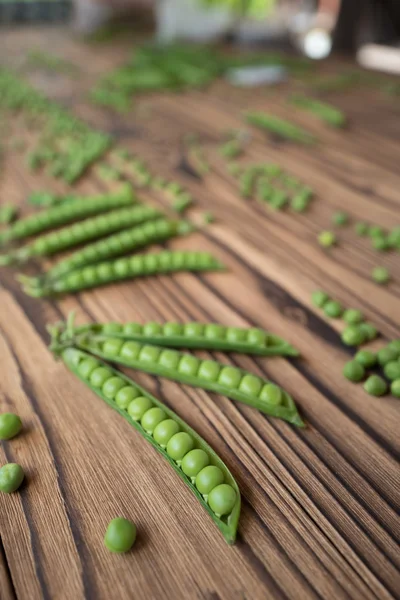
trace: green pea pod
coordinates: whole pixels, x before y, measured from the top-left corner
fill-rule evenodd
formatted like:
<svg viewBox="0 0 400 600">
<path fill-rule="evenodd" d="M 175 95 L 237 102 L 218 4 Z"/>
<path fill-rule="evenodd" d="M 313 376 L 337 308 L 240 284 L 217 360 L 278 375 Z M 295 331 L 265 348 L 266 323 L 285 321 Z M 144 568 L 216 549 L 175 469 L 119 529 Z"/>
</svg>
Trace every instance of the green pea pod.
<svg viewBox="0 0 400 600">
<path fill-rule="evenodd" d="M 346 119 L 344 113 L 335 107 L 331 105 L 306 96 L 297 94 L 290 97 L 290 102 L 298 107 L 313 113 L 316 116 L 329 125 L 335 127 L 340 128 L 344 126 L 346 122 Z"/>
<path fill-rule="evenodd" d="M 282 138 L 307 145 L 315 144 L 316 139 L 312 134 L 290 122 L 264 112 L 250 112 L 245 113 L 245 117 L 248 123 L 263 130 L 269 131 L 269 132 Z"/>
<path fill-rule="evenodd" d="M 226 541 L 231 545 L 235 542 L 240 513 L 241 501 L 239 488 L 233 476 L 225 464 L 203 439 L 170 409 L 125 375 L 86 353 L 72 346 L 61 351 L 61 356 L 66 366 L 71 371 L 104 401 L 128 421 L 168 462 L 188 486 L 221 531 Z M 158 425 L 173 421 L 176 425 L 174 431 L 187 434 L 193 442 L 192 447 L 203 451 L 209 459 L 209 464 L 215 467 L 222 472 L 224 484 L 230 487 L 234 492 L 234 504 L 228 515 L 218 516 L 206 501 L 210 494 L 201 494 L 196 486 L 196 477 L 186 475 L 184 471 L 184 462 L 186 454 L 182 459 L 173 459 L 169 444 L 159 443 L 162 431 L 157 436 L 157 425 L 151 433 L 143 427 L 151 420 L 145 416 L 150 413 L 152 409 L 157 409 L 163 420 L 159 421 Z M 137 398 L 148 401 L 145 412 L 139 417 L 138 413 L 132 418 L 133 410 L 127 412 L 131 404 L 138 406 Z M 166 437 L 162 442 L 168 442 Z M 93 386 L 93 381 L 98 384 Z"/>
<path fill-rule="evenodd" d="M 270 356 L 299 356 L 299 352 L 289 343 L 282 338 L 258 328 L 247 328 L 229 327 L 212 323 L 201 323 L 191 322 L 184 324 L 167 322 L 163 324 L 153 322 L 149 322 L 142 325 L 138 323 L 123 323 L 92 324 L 83 326 L 76 329 L 79 333 L 89 333 L 104 337 L 113 337 L 128 341 L 136 341 L 148 344 L 173 348 L 185 348 L 211 350 Z"/>
<path fill-rule="evenodd" d="M 202 360 L 192 355 L 173 350 L 132 341 L 126 342 L 118 338 L 105 338 L 98 336 L 85 334 L 81 336 L 72 337 L 73 343 L 81 349 L 108 361 L 204 389 L 220 394 L 253 407 L 270 416 L 280 418 L 300 427 L 304 425 L 293 400 L 289 394 L 275 384 L 249 373 L 242 369 L 222 364 L 212 360 Z"/>
</svg>

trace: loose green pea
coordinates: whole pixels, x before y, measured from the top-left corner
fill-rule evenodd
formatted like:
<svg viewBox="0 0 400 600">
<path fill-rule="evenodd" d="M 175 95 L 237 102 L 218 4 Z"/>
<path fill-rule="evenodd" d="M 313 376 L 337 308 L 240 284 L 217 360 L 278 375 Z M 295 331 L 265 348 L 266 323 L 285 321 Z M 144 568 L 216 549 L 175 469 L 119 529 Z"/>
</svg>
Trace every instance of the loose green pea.
<svg viewBox="0 0 400 600">
<path fill-rule="evenodd" d="M 396 397 L 400 397 L 400 379 L 397 379 L 391 383 L 391 391 L 392 395 Z"/>
<path fill-rule="evenodd" d="M 388 269 L 384 267 L 375 267 L 372 271 L 371 275 L 373 280 L 377 283 L 383 285 L 387 284 L 390 280 L 390 274 Z"/>
<path fill-rule="evenodd" d="M 330 299 L 329 295 L 326 293 L 320 290 L 315 290 L 312 294 L 311 298 L 314 305 L 320 308 L 323 308 Z"/>
<path fill-rule="evenodd" d="M 392 340 L 388 345 L 388 349 L 389 348 L 395 351 L 400 355 L 400 339 L 394 339 L 396 340 Z"/>
<path fill-rule="evenodd" d="M 388 386 L 384 379 L 377 375 L 371 375 L 364 384 L 364 388 L 367 393 L 374 396 L 380 396 L 384 395 L 387 391 Z"/>
<path fill-rule="evenodd" d="M 323 308 L 325 315 L 331 318 L 340 318 L 343 312 L 343 308 L 341 304 L 339 302 L 332 300 L 330 300 L 325 304 Z"/>
<path fill-rule="evenodd" d="M 290 204 L 291 209 L 296 212 L 301 213 L 306 211 L 309 205 L 310 201 L 310 199 L 305 197 L 300 194 L 297 194 L 292 197 Z"/>
<path fill-rule="evenodd" d="M 13 413 L 4 413 L 0 415 L 0 440 L 8 440 L 13 438 L 19 434 L 22 428 L 22 422 L 19 416 Z"/>
<path fill-rule="evenodd" d="M 372 352 L 367 350 L 361 350 L 356 353 L 356 354 L 354 358 L 355 361 L 363 366 L 363 367 L 367 368 L 371 368 L 372 367 L 376 364 L 377 360 L 375 353 Z"/>
<path fill-rule="evenodd" d="M 226 484 L 221 484 L 212 489 L 208 496 L 208 503 L 210 507 L 217 516 L 221 516 L 226 515 L 231 513 L 236 501 L 236 493 L 234 489 L 230 485 Z"/>
<path fill-rule="evenodd" d="M 359 222 L 355 224 L 355 228 L 356 234 L 360 236 L 364 236 L 368 234 L 369 227 L 367 223 L 363 222 Z"/>
<path fill-rule="evenodd" d="M 210 461 L 208 454 L 204 450 L 200 449 L 194 449 L 187 453 L 182 460 L 181 466 L 182 470 L 187 476 L 191 478 L 195 478 L 202 469 L 209 465 Z"/>
<path fill-rule="evenodd" d="M 209 360 L 204 360 L 201 364 L 198 373 L 198 377 L 207 381 L 213 382 L 217 381 L 220 371 L 220 366 L 216 362 Z"/>
<path fill-rule="evenodd" d="M 333 224 L 337 226 L 342 226 L 347 225 L 349 221 L 349 214 L 343 211 L 338 211 L 333 214 L 332 219 Z"/>
<path fill-rule="evenodd" d="M 391 361 L 385 364 L 384 369 L 384 373 L 385 375 L 388 379 L 394 381 L 392 380 L 400 379 L 400 362 L 397 360 L 393 361 Z"/>
<path fill-rule="evenodd" d="M 374 236 L 372 239 L 372 244 L 373 248 L 379 251 L 385 251 L 389 249 L 390 248 L 390 244 L 387 236 Z"/>
<path fill-rule="evenodd" d="M 153 437 L 156 442 L 161 446 L 165 448 L 170 440 L 174 435 L 180 431 L 180 427 L 178 423 L 172 419 L 166 419 L 159 423 L 155 428 L 153 432 Z"/>
<path fill-rule="evenodd" d="M 104 539 L 104 544 L 108 550 L 114 553 L 124 553 L 129 551 L 132 547 L 136 539 L 136 535 L 137 533 L 135 524 L 125 518 L 119 517 L 112 520 L 109 524 L 106 531 Z"/>
<path fill-rule="evenodd" d="M 378 335 L 378 331 L 376 327 L 369 323 L 361 323 L 359 326 L 364 333 L 367 340 L 370 341 L 374 340 Z"/>
<path fill-rule="evenodd" d="M 167 418 L 165 411 L 158 407 L 153 407 L 145 412 L 141 419 L 141 425 L 146 432 L 152 433 L 157 425 L 163 421 Z"/>
<path fill-rule="evenodd" d="M 117 393 L 121 389 L 126 386 L 126 382 L 122 378 L 116 377 L 112 377 L 107 380 L 104 384 L 102 388 L 102 392 L 105 397 L 109 399 L 114 399 Z"/>
<path fill-rule="evenodd" d="M 326 247 L 330 247 L 334 246 L 337 242 L 337 240 L 336 236 L 333 232 L 329 231 L 322 231 L 318 236 L 318 242 L 321 246 Z"/>
<path fill-rule="evenodd" d="M 359 382 L 364 378 L 365 374 L 365 370 L 362 364 L 356 361 L 350 361 L 345 364 L 343 371 L 343 375 L 349 380 L 353 382 Z"/>
<path fill-rule="evenodd" d="M 199 492 L 203 495 L 207 495 L 216 487 L 224 482 L 224 476 L 222 471 L 217 467 L 213 465 L 209 465 L 204 468 L 200 471 L 196 477 L 195 484 Z"/>
<path fill-rule="evenodd" d="M 185 432 L 179 432 L 172 437 L 169 441 L 167 445 L 167 453 L 173 460 L 178 461 L 182 460 L 185 455 L 191 450 L 193 449 L 194 443 L 193 439 L 190 435 Z"/>
<path fill-rule="evenodd" d="M 140 421 L 145 413 L 153 407 L 153 404 L 149 398 L 143 396 L 139 396 L 130 402 L 128 409 L 128 413 L 132 419 L 136 421 Z"/>
<path fill-rule="evenodd" d="M 260 396 L 260 399 L 266 401 L 269 405 L 277 406 L 281 404 L 283 399 L 283 395 L 282 391 L 280 387 L 272 383 L 269 383 L 263 386 Z"/>
<path fill-rule="evenodd" d="M 90 374 L 90 382 L 92 386 L 98 388 L 102 388 L 104 384 L 113 374 L 111 370 L 105 367 L 98 367 Z"/>
<path fill-rule="evenodd" d="M 342 333 L 341 338 L 344 344 L 351 346 L 357 346 L 362 344 L 365 340 L 365 335 L 361 328 L 356 325 L 351 325 L 346 328 Z"/>
<path fill-rule="evenodd" d="M 382 366 L 386 365 L 388 363 L 397 359 L 399 355 L 400 354 L 396 351 L 388 347 L 385 347 L 378 351 L 377 354 L 378 363 Z"/>
<path fill-rule="evenodd" d="M 24 472 L 21 466 L 17 464 L 13 463 L 9 463 L 0 468 L 0 491 L 6 493 L 13 493 L 19 488 L 23 481 L 24 477 Z"/>
<path fill-rule="evenodd" d="M 98 361 L 96 359 L 92 358 L 87 358 L 80 362 L 78 366 L 78 372 L 79 374 L 82 378 L 87 380 L 91 374 L 99 365 Z"/>
<path fill-rule="evenodd" d="M 115 401 L 118 407 L 123 410 L 127 410 L 131 402 L 141 394 L 138 389 L 131 386 L 132 385 L 127 385 L 119 389 L 115 397 Z"/>
<path fill-rule="evenodd" d="M 378 226 L 371 226 L 368 231 L 370 237 L 380 237 L 384 236 L 385 233 L 382 227 Z"/>
<path fill-rule="evenodd" d="M 357 324 L 361 323 L 364 319 L 363 313 L 360 310 L 356 309 L 348 309 L 346 310 L 345 310 L 342 317 L 345 322 L 351 325 Z"/>
</svg>

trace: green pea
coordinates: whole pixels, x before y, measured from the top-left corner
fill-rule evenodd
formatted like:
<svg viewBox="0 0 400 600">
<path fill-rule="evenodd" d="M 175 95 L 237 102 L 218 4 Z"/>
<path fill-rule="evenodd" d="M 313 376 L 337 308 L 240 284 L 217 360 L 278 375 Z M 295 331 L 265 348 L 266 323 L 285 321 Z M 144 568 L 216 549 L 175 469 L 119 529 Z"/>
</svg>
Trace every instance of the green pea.
<svg viewBox="0 0 400 600">
<path fill-rule="evenodd" d="M 387 391 L 388 386 L 384 379 L 377 375 L 372 375 L 365 381 L 364 388 L 367 393 L 374 396 L 380 396 L 384 395 Z"/>
<path fill-rule="evenodd" d="M 266 401 L 269 405 L 277 406 L 281 404 L 283 400 L 283 393 L 280 387 L 272 383 L 267 383 L 269 384 L 264 385 L 259 396 L 261 400 Z"/>
<path fill-rule="evenodd" d="M 239 391 L 246 394 L 253 396 L 258 396 L 262 388 L 263 383 L 261 379 L 253 375 L 247 374 L 242 379 L 239 386 Z"/>
<path fill-rule="evenodd" d="M 369 368 L 373 367 L 376 363 L 377 359 L 375 353 L 372 352 L 367 350 L 361 350 L 356 353 L 356 354 L 354 358 L 355 361 L 360 364 L 365 368 Z"/>
<path fill-rule="evenodd" d="M 329 295 L 326 293 L 320 290 L 316 290 L 311 294 L 312 303 L 316 306 L 320 308 L 323 308 L 330 299 Z"/>
<path fill-rule="evenodd" d="M 174 435 L 180 431 L 180 427 L 178 423 L 172 419 L 166 419 L 159 423 L 155 428 L 153 432 L 153 438 L 161 447 L 165 448 L 170 440 Z"/>
<path fill-rule="evenodd" d="M 13 438 L 19 434 L 22 428 L 22 422 L 19 416 L 13 413 L 4 413 L 0 415 L 0 440 L 8 440 Z"/>
<path fill-rule="evenodd" d="M 359 222 L 355 224 L 355 228 L 356 234 L 360 236 L 364 236 L 368 234 L 369 228 L 367 223 L 363 222 Z"/>
<path fill-rule="evenodd" d="M 400 397 L 400 379 L 397 379 L 391 383 L 391 391 L 392 395 L 396 397 Z"/>
<path fill-rule="evenodd" d="M 158 407 L 153 407 L 145 412 L 141 419 L 141 424 L 144 430 L 148 432 L 148 433 L 152 433 L 157 425 L 166 419 L 167 415 L 166 415 L 165 411 Z"/>
<path fill-rule="evenodd" d="M 108 550 L 114 553 L 124 553 L 129 551 L 135 543 L 137 533 L 135 524 L 125 518 L 119 517 L 112 520 L 109 524 L 106 531 L 104 539 L 104 544 Z"/>
<path fill-rule="evenodd" d="M 140 421 L 145 413 L 153 407 L 153 404 L 150 399 L 144 396 L 139 396 L 134 399 L 130 403 L 128 407 L 128 413 L 132 419 L 136 421 Z"/>
<path fill-rule="evenodd" d="M 102 281 L 106 282 L 113 278 L 114 273 L 113 271 L 113 267 L 111 264 L 107 263 L 102 263 L 104 264 L 99 264 L 97 267 L 97 272 L 98 278 Z"/>
<path fill-rule="evenodd" d="M 193 439 L 190 435 L 185 432 L 179 432 L 173 436 L 169 441 L 166 449 L 168 454 L 173 460 L 178 461 L 182 460 L 185 455 L 191 450 L 193 449 L 194 443 Z"/>
<path fill-rule="evenodd" d="M 370 237 L 374 237 L 379 236 L 377 237 L 382 237 L 385 233 L 382 227 L 381 227 L 377 225 L 375 226 L 370 226 L 369 230 L 368 231 Z"/>
<path fill-rule="evenodd" d="M 351 325 L 357 324 L 361 323 L 364 319 L 363 313 L 359 310 L 355 309 L 348 309 L 346 310 L 345 310 L 342 317 L 345 322 Z"/>
<path fill-rule="evenodd" d="M 396 351 L 388 347 L 385 347 L 378 351 L 377 354 L 378 363 L 382 366 L 386 365 L 388 363 L 397 359 L 399 355 L 400 354 Z"/>
<path fill-rule="evenodd" d="M 203 379 L 208 382 L 213 382 L 217 381 L 219 374 L 221 369 L 219 364 L 214 361 L 209 360 L 205 360 L 201 362 L 200 367 L 198 373 L 198 378 Z"/>
<path fill-rule="evenodd" d="M 221 371 L 219 375 L 218 382 L 219 385 L 232 389 L 237 389 L 241 380 L 242 380 L 243 374 L 240 369 L 232 367 L 224 367 Z"/>
<path fill-rule="evenodd" d="M 80 376 L 84 379 L 89 379 L 90 375 L 93 371 L 93 370 L 99 366 L 99 362 L 93 358 L 87 358 L 80 362 L 78 366 L 78 372 Z"/>
<path fill-rule="evenodd" d="M 120 354 L 121 349 L 124 344 L 123 340 L 112 338 L 114 339 L 109 339 L 104 341 L 103 346 L 103 353 L 110 356 L 116 356 Z"/>
<path fill-rule="evenodd" d="M 247 336 L 247 341 L 249 344 L 262 346 L 266 344 L 267 338 L 267 334 L 263 331 L 259 329 L 253 328 L 249 330 Z"/>
<path fill-rule="evenodd" d="M 142 325 L 138 323 L 127 323 L 126 325 L 125 323 L 123 330 L 124 334 L 128 336 L 131 335 L 141 335 L 142 333 Z"/>
<path fill-rule="evenodd" d="M 77 271 L 78 272 L 73 272 L 67 275 L 66 278 L 66 285 L 67 285 L 69 289 L 73 289 L 78 288 L 82 285 L 83 279 L 81 272 Z M 60 284 L 61 284 L 61 281 L 55 283 Z"/>
<path fill-rule="evenodd" d="M 234 489 L 230 485 L 226 484 L 221 484 L 212 489 L 208 496 L 208 503 L 210 507 L 217 516 L 221 516 L 226 515 L 231 513 L 236 501 L 236 493 Z"/>
<path fill-rule="evenodd" d="M 86 285 L 91 286 L 89 285 L 94 285 L 97 281 L 97 273 L 95 267 L 89 266 L 82 269 L 82 278 Z"/>
<path fill-rule="evenodd" d="M 371 341 L 375 339 L 378 335 L 378 331 L 376 327 L 369 323 L 361 323 L 359 326 L 362 331 L 363 331 L 365 336 L 368 341 Z"/>
<path fill-rule="evenodd" d="M 221 469 L 213 465 L 209 465 L 204 468 L 200 471 L 196 477 L 195 484 L 199 492 L 203 495 L 207 495 L 216 487 L 224 482 L 224 477 L 223 473 Z"/>
<path fill-rule="evenodd" d="M 9 463 L 0 468 L 0 491 L 6 493 L 13 493 L 19 488 L 23 481 L 24 477 L 24 472 L 21 466 L 17 464 L 13 463 Z"/>
<path fill-rule="evenodd" d="M 365 340 L 365 335 L 361 328 L 356 325 L 351 325 L 346 328 L 342 333 L 341 338 L 344 344 L 351 346 L 357 346 L 362 344 Z"/>
<path fill-rule="evenodd" d="M 390 275 L 389 270 L 383 267 L 375 267 L 372 271 L 371 275 L 373 280 L 377 283 L 382 285 L 387 284 L 390 280 Z"/>
<path fill-rule="evenodd" d="M 123 329 L 123 326 L 119 323 L 109 322 L 111 323 L 106 323 L 103 327 L 103 333 L 106 335 L 111 335 L 116 333 L 120 333 Z"/>
<path fill-rule="evenodd" d="M 308 207 L 310 202 L 310 198 L 305 197 L 300 194 L 297 194 L 292 197 L 290 205 L 292 210 L 296 212 L 301 213 L 306 211 Z"/>
<path fill-rule="evenodd" d="M 336 236 L 333 232 L 329 231 L 322 231 L 318 236 L 318 241 L 321 246 L 326 247 L 330 247 L 336 244 L 337 240 Z"/>
<path fill-rule="evenodd" d="M 400 379 L 400 362 L 396 360 L 395 361 L 391 361 L 385 364 L 384 369 L 384 373 L 385 375 L 388 379 L 394 381 L 392 380 Z"/>
<path fill-rule="evenodd" d="M 349 380 L 353 382 L 358 382 L 362 380 L 365 376 L 365 370 L 363 365 L 356 361 L 350 361 L 345 364 L 343 371 L 343 375 Z"/>
<path fill-rule="evenodd" d="M 115 397 L 115 401 L 118 407 L 123 410 L 127 410 L 131 402 L 140 395 L 140 391 L 136 388 L 130 385 L 126 385 L 126 386 L 119 389 Z"/>
<path fill-rule="evenodd" d="M 109 399 L 114 399 L 118 391 L 122 389 L 126 384 L 125 380 L 118 377 L 112 377 L 107 380 L 104 384 L 102 388 L 102 392 L 105 397 Z"/>
<path fill-rule="evenodd" d="M 111 370 L 105 367 L 98 367 L 90 374 L 90 382 L 93 387 L 98 388 L 102 388 L 104 384 L 107 380 L 113 376 L 113 374 Z"/>
<path fill-rule="evenodd" d="M 389 249 L 390 248 L 390 244 L 387 236 L 376 236 L 372 238 L 372 244 L 373 248 L 379 251 L 385 251 Z"/>
<path fill-rule="evenodd" d="M 127 276 L 130 272 L 130 263 L 129 259 L 125 258 L 117 259 L 114 263 L 114 270 L 117 275 L 122 278 Z"/>
<path fill-rule="evenodd" d="M 137 359 L 142 348 L 141 344 L 138 343 L 133 341 L 128 341 L 130 342 L 125 342 L 122 347 L 120 352 L 120 356 L 128 360 L 133 360 Z"/>
<path fill-rule="evenodd" d="M 400 355 L 400 339 L 394 339 L 396 340 L 392 340 L 388 345 L 388 349 L 389 348 L 395 351 Z"/>
<path fill-rule="evenodd" d="M 241 342 L 246 340 L 247 334 L 246 330 L 239 328 L 231 327 L 226 330 L 226 338 L 228 342 L 234 343 Z"/>
<path fill-rule="evenodd" d="M 332 219 L 332 221 L 334 225 L 338 226 L 342 226 L 347 225 L 349 221 L 349 214 L 343 211 L 337 211 L 333 214 Z"/>
<path fill-rule="evenodd" d="M 186 454 L 182 460 L 181 466 L 182 470 L 187 476 L 191 478 L 195 478 L 202 469 L 209 465 L 210 461 L 208 454 L 204 450 L 200 449 L 195 449 L 190 451 Z"/>
<path fill-rule="evenodd" d="M 161 351 L 160 349 L 153 346 L 152 346 L 147 345 L 143 346 L 139 354 L 138 358 L 140 362 L 149 362 L 153 363 L 157 362 L 160 355 Z"/>
<path fill-rule="evenodd" d="M 158 362 L 159 365 L 169 370 L 177 370 L 181 357 L 180 353 L 176 351 L 172 350 L 163 350 L 160 355 Z"/>
<path fill-rule="evenodd" d="M 189 376 L 196 376 L 199 369 L 201 362 L 200 360 L 193 356 L 188 355 L 182 357 L 179 364 L 178 369 L 179 373 Z"/>
<path fill-rule="evenodd" d="M 210 324 L 205 327 L 205 334 L 204 334 L 207 339 L 219 340 L 224 339 L 225 335 L 225 330 L 226 328 L 220 325 L 214 324 Z"/>
<path fill-rule="evenodd" d="M 199 323 L 191 322 L 192 323 L 187 323 L 184 327 L 184 333 L 185 337 L 202 337 L 204 333 L 205 326 L 203 324 Z"/>
<path fill-rule="evenodd" d="M 343 312 L 343 309 L 340 303 L 336 301 L 332 300 L 330 300 L 325 304 L 323 308 L 325 315 L 331 318 L 340 318 Z"/>
<path fill-rule="evenodd" d="M 167 337 L 179 337 L 182 335 L 183 331 L 183 326 L 182 324 L 170 322 L 171 323 L 165 323 L 164 328 L 164 335 Z"/>
<path fill-rule="evenodd" d="M 162 334 L 162 327 L 159 323 L 153 322 L 147 322 L 143 327 L 143 335 L 146 336 L 157 336 Z"/>
</svg>

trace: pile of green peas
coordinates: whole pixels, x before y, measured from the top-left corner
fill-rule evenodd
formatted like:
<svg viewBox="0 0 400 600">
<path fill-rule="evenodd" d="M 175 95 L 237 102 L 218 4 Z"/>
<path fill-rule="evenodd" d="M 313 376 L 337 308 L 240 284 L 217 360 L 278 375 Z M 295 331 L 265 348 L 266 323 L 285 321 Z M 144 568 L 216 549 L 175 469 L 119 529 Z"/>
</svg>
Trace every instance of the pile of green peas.
<svg viewBox="0 0 400 600">
<path fill-rule="evenodd" d="M 353 360 L 346 363 L 344 367 L 343 373 L 346 378 L 353 382 L 360 382 L 365 379 L 368 370 L 376 368 L 381 369 L 386 379 L 390 381 L 390 390 L 393 396 L 400 397 L 400 340 L 393 340 L 388 344 L 376 353 L 368 350 L 361 350 L 356 353 Z M 369 375 L 364 384 L 364 388 L 367 393 L 374 396 L 381 396 L 387 393 L 389 386 L 385 378 L 378 374 L 374 373 Z"/>
</svg>

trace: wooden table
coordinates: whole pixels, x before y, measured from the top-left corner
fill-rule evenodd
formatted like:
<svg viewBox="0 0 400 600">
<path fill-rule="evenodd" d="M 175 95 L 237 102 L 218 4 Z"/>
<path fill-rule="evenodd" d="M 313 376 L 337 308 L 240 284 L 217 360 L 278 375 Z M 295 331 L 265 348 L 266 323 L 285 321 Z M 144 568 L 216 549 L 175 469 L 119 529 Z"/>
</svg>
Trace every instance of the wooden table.
<svg viewBox="0 0 400 600">
<path fill-rule="evenodd" d="M 333 131 L 299 110 L 294 119 L 320 137 L 315 149 L 274 143 L 254 131 L 245 162 L 276 161 L 316 190 L 317 199 L 306 214 L 274 213 L 253 201 L 242 200 L 216 149 L 225 129 L 241 127 L 240 109 L 253 107 L 292 117 L 285 93 L 233 90 L 220 81 L 209 90 L 176 97 L 170 94 L 137 100 L 136 109 L 124 117 L 89 106 L 84 95 L 99 75 L 126 57 L 127 44 L 86 46 L 59 30 L 1 32 L 1 59 L 19 67 L 27 49 L 41 47 L 72 59 L 82 71 L 79 79 L 36 71 L 28 75 L 44 92 L 70 106 L 79 115 L 112 132 L 121 144 L 146 159 L 155 172 L 185 183 L 198 200 L 190 215 L 198 223 L 203 210 L 212 210 L 217 222 L 186 238 L 169 244 L 173 248 L 210 249 L 230 267 L 226 274 L 164 276 L 109 287 L 54 301 L 29 299 L 21 291 L 11 270 L 1 269 L 0 352 L 1 378 L 0 411 L 16 411 L 24 421 L 24 434 L 0 447 L 0 462 L 15 461 L 23 465 L 28 479 L 20 493 L 0 497 L 0 600 L 73 599 L 205 599 L 209 600 L 326 599 L 383 600 L 399 596 L 399 474 L 399 400 L 392 397 L 376 399 L 342 377 L 342 367 L 351 354 L 340 342 L 341 323 L 325 318 L 309 301 L 313 289 L 321 287 L 348 306 L 360 308 L 388 340 L 400 335 L 400 267 L 397 254 L 380 255 L 350 227 L 338 230 L 339 245 L 325 252 L 316 243 L 317 232 L 330 227 L 333 210 L 349 210 L 354 221 L 364 219 L 389 228 L 400 222 L 399 103 L 374 90 L 360 90 L 327 96 L 350 116 L 349 131 Z M 45 326 L 76 309 L 78 322 L 120 320 L 212 320 L 236 326 L 254 324 L 284 336 L 302 351 L 301 360 L 218 357 L 274 379 L 294 396 L 309 426 L 302 431 L 222 397 L 140 374 L 136 379 L 172 407 L 212 445 L 234 473 L 244 497 L 237 545 L 229 547 L 189 490 L 164 461 L 132 428 L 52 358 Z M 33 175 L 25 168 L 20 154 L 7 150 L 0 185 L 0 199 L 22 202 L 30 190 L 66 190 L 46 175 Z M 101 541 L 108 521 L 119 514 L 132 519 L 138 525 L 138 543 L 129 555 L 111 555 Z M 200 134 L 213 168 L 203 181 L 194 176 L 183 154 L 182 137 L 191 130 Z M 387 288 L 371 282 L 370 271 L 377 263 L 389 266 L 394 280 Z M 87 194 L 108 188 L 93 172 L 77 187 Z M 144 197 L 157 204 L 161 198 L 145 192 Z"/>
</svg>

